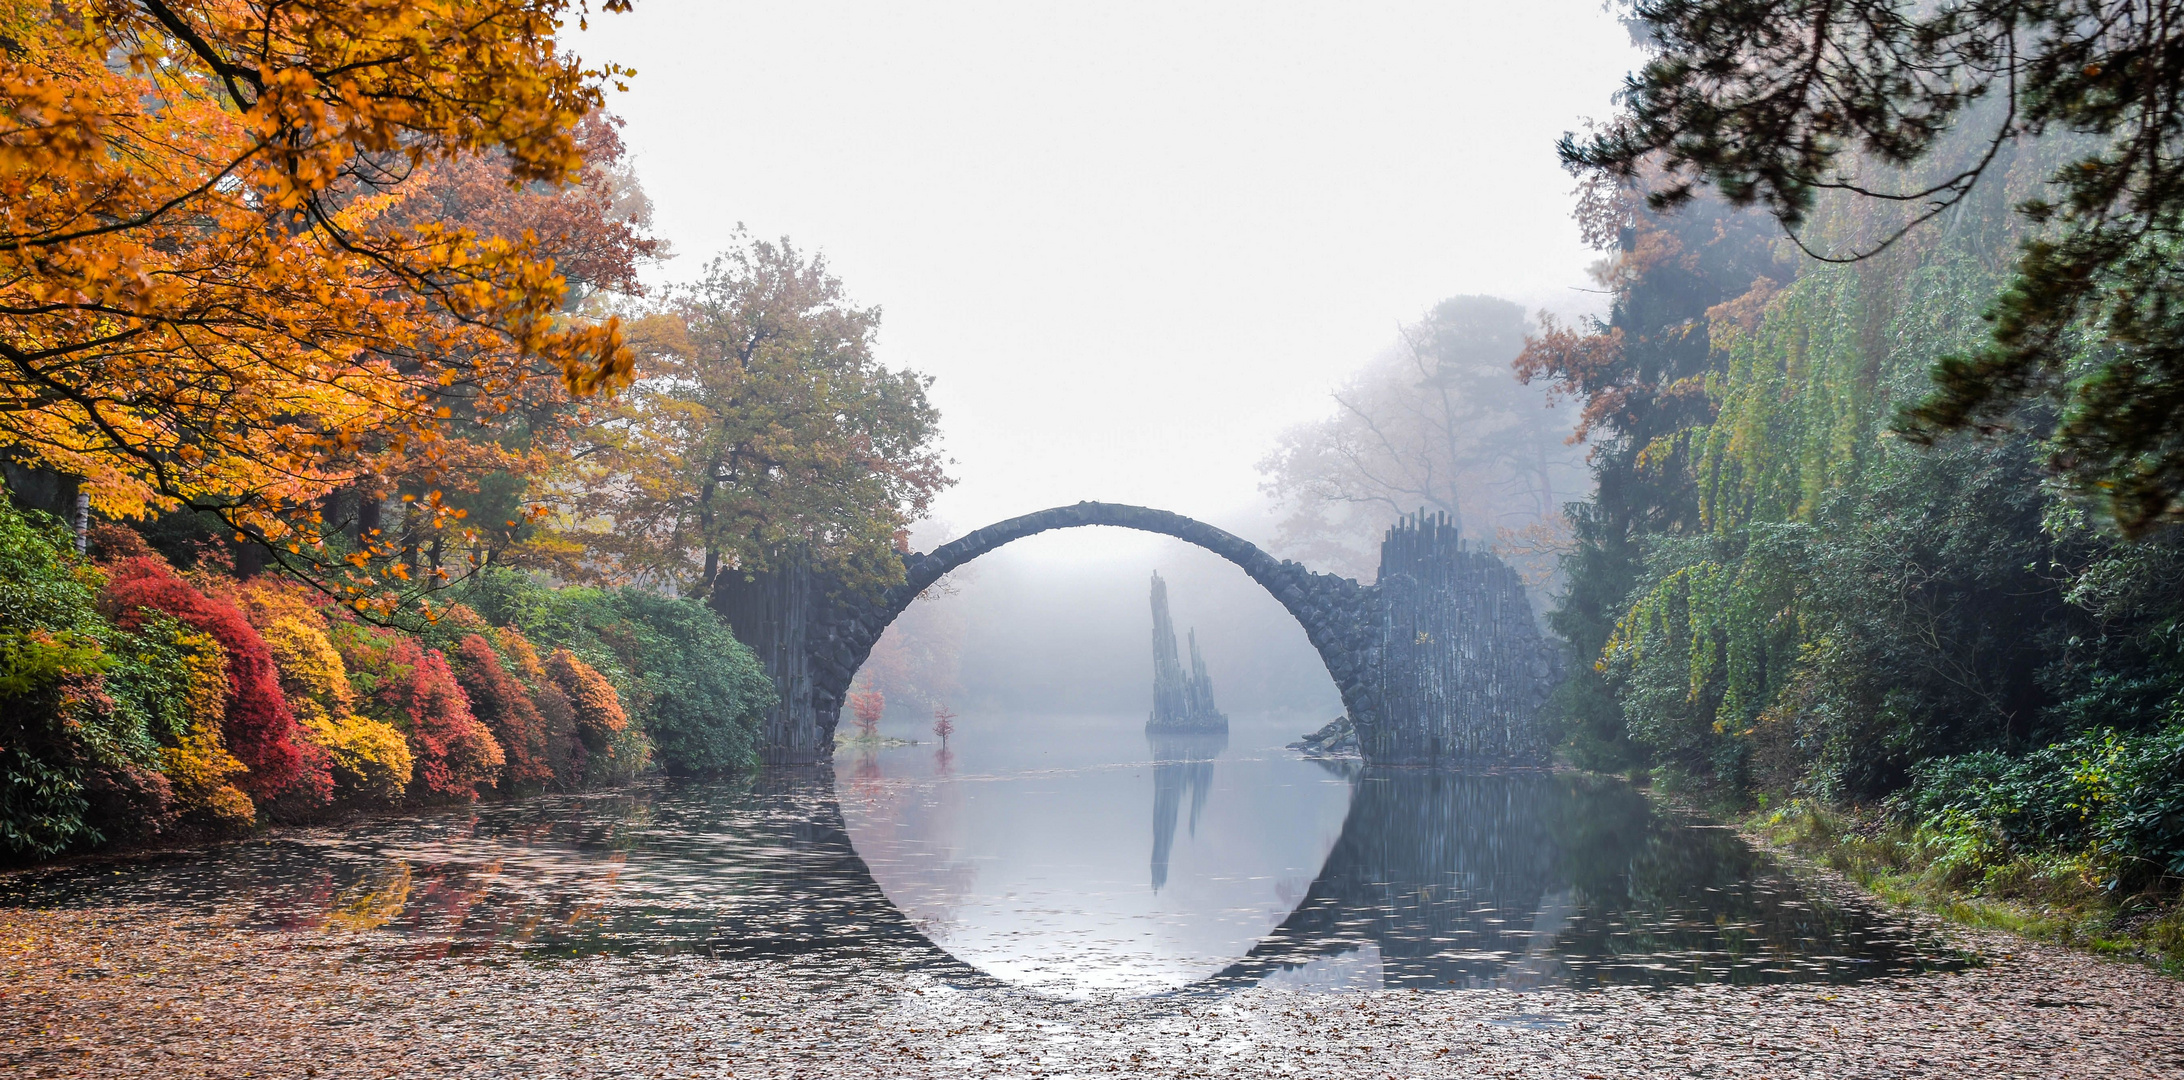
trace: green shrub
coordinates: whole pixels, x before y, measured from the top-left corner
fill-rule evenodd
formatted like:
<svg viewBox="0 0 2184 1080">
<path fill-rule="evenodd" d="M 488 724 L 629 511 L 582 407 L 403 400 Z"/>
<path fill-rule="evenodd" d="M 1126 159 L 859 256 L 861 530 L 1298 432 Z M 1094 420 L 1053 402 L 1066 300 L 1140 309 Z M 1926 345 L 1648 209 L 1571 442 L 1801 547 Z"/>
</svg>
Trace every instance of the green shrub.
<svg viewBox="0 0 2184 1080">
<path fill-rule="evenodd" d="M 704 775 L 741 770 L 757 763 L 759 722 L 774 699 L 772 685 L 754 654 L 737 640 L 717 616 L 697 602 L 637 589 L 549 588 L 522 574 L 504 572 L 481 575 L 462 598 L 490 623 L 511 625 L 543 648 L 567 648 L 612 682 L 632 723 L 651 740 L 655 760 L 671 774 Z"/>
<path fill-rule="evenodd" d="M 115 629 L 95 608 L 101 575 L 75 552 L 71 535 L 47 515 L 20 513 L 0 498 L 0 847 L 17 857 L 37 858 L 158 831 L 172 814 L 173 794 L 160 775 L 159 737 L 187 719 L 178 703 L 187 676 L 173 647 Z"/>
<path fill-rule="evenodd" d="M 2083 850 L 2092 855 L 2109 891 L 2134 891 L 2167 878 L 2184 877 L 2184 722 L 2152 732 L 2126 735 L 2109 730 L 2092 732 L 2018 756 L 1986 751 L 1930 760 L 1915 767 L 1905 802 L 1924 828 L 1947 836 L 1992 829 L 2010 850 L 2027 853 Z M 1999 850 L 1984 861 L 1998 862 Z"/>
<path fill-rule="evenodd" d="M 625 589 L 597 596 L 618 619 L 597 624 L 597 633 L 617 654 L 642 688 L 641 724 L 652 741 L 657 759 L 670 773 L 715 774 L 745 769 L 757 763 L 759 724 L 775 693 L 756 656 L 737 640 L 718 617 L 698 603 L 634 589 Z"/>
</svg>

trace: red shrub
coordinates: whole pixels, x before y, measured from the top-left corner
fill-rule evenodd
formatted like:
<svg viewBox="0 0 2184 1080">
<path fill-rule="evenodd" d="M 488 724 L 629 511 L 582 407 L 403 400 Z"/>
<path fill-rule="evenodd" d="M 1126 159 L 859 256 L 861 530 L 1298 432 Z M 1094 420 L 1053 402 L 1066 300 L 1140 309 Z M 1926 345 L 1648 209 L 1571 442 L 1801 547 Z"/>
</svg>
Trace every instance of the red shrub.
<svg viewBox="0 0 2184 1080">
<path fill-rule="evenodd" d="M 415 639 L 385 631 L 371 631 L 361 642 L 355 634 L 344 633 L 340 640 L 344 661 L 371 683 L 364 712 L 401 730 L 412 747 L 415 765 L 411 794 L 437 798 L 474 799 L 480 787 L 492 787 L 506 762 L 503 750 L 491 733 L 473 716 L 468 699 L 440 652 L 423 648 Z"/>
<path fill-rule="evenodd" d="M 516 628 L 504 627 L 493 631 L 508 663 L 530 695 L 543 724 L 542 737 L 546 759 L 559 786 L 567 790 L 579 786 L 586 774 L 589 752 L 579 734 L 574 706 L 553 679 L 535 647 Z"/>
<path fill-rule="evenodd" d="M 233 604 L 211 598 L 184 582 L 156 555 L 132 555 L 106 566 L 109 580 L 101 602 L 124 629 L 134 630 L 142 621 L 142 609 L 163 612 L 200 631 L 211 635 L 227 653 L 229 692 L 222 730 L 228 750 L 250 770 L 238 785 L 259 801 L 287 794 L 289 804 L 322 805 L 331 799 L 333 782 L 325 756 L 301 741 L 293 715 L 280 687 L 277 670 L 262 638 Z"/>
<path fill-rule="evenodd" d="M 504 668 L 492 646 L 479 633 L 465 635 L 456 647 L 453 666 L 457 679 L 468 698 L 473 715 L 487 726 L 500 744 L 506 759 L 505 785 L 512 790 L 546 785 L 554 780 L 553 770 L 547 759 L 545 723 L 530 696 Z"/>
</svg>

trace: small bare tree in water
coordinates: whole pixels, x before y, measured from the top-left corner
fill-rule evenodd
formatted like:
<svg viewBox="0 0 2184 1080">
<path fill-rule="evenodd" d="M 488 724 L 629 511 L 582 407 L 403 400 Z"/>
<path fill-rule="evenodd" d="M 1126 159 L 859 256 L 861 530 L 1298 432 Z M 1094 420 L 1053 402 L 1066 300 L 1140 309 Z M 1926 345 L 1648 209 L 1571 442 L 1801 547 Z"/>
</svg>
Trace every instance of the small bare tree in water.
<svg viewBox="0 0 2184 1080">
<path fill-rule="evenodd" d="M 934 717 L 933 732 L 945 748 L 948 739 L 954 732 L 955 728 L 953 722 L 956 715 L 944 705 L 936 705 L 933 712 Z"/>
</svg>

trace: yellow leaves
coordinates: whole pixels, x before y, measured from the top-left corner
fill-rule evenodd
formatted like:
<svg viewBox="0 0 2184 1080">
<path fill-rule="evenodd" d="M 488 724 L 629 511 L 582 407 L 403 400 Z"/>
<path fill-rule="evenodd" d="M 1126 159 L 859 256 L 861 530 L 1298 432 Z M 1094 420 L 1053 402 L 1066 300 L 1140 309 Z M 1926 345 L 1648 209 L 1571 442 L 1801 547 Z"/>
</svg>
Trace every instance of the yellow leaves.
<svg viewBox="0 0 2184 1080">
<path fill-rule="evenodd" d="M 319 521 L 297 528 L 329 493 L 418 458 L 431 467 L 465 452 L 443 428 L 454 416 L 437 392 L 467 384 L 480 413 L 502 414 L 541 358 L 584 393 L 619 385 L 629 367 L 617 328 L 571 324 L 560 315 L 567 284 L 536 240 L 490 240 L 433 220 L 435 204 L 414 177 L 401 183 L 384 155 L 395 152 L 417 165 L 505 149 L 516 181 L 568 181 L 584 166 L 575 130 L 619 68 L 587 69 L 554 38 L 564 0 L 299 0 L 274 6 L 186 0 L 168 5 L 190 34 L 175 34 L 134 3 L 7 0 L 10 45 L 0 60 L 0 342 L 18 355 L 0 383 L 0 450 L 82 478 L 100 512 L 129 517 L 188 503 L 229 507 L 230 525 L 301 555 L 320 544 Z"/>
<path fill-rule="evenodd" d="M 328 752 L 337 788 L 343 798 L 358 802 L 388 802 L 400 797 L 414 776 L 414 754 L 400 732 L 388 724 L 359 715 L 347 714 L 335 718 L 315 717 L 302 721 L 306 740 Z"/>
<path fill-rule="evenodd" d="M 182 808 L 229 826 L 247 825 L 255 819 L 255 808 L 248 796 L 232 783 L 249 770 L 225 748 L 222 730 L 228 691 L 227 656 L 212 636 L 178 623 L 174 625 L 175 643 L 181 648 L 189 675 L 184 703 L 190 726 L 175 746 L 162 749 L 163 768 Z"/>
</svg>

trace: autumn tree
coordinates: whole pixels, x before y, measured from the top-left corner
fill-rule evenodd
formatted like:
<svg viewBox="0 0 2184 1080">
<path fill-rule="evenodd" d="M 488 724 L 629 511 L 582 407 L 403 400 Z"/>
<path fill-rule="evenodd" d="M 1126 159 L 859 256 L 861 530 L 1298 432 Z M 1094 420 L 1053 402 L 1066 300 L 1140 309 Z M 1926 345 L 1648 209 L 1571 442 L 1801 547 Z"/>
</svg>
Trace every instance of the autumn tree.
<svg viewBox="0 0 2184 1080">
<path fill-rule="evenodd" d="M 436 587 L 479 566 L 502 561 L 556 569 L 568 554 L 536 526 L 541 507 L 538 481 L 566 459 L 569 434 L 590 420 L 586 399 L 573 396 L 560 378 L 532 377 L 500 392 L 464 382 L 431 389 L 442 412 L 440 452 L 421 459 L 389 452 L 386 439 L 373 440 L 372 473 L 328 502 L 329 524 L 356 539 L 348 548 L 379 546 L 409 573 Z M 512 165 L 506 153 L 469 154 L 421 169 L 405 184 L 401 213 L 414 222 L 457 221 L 483 237 L 531 242 L 567 283 L 563 309 L 570 318 L 598 315 L 609 301 L 643 296 L 639 268 L 668 254 L 666 243 L 650 234 L 650 203 L 628 160 L 618 118 L 596 111 L 580 121 L 575 134 L 582 165 L 572 181 L 511 183 Z M 551 375 L 534 360 L 535 376 Z"/>
<path fill-rule="evenodd" d="M 1567 446 L 1568 424 L 1553 411 L 1543 390 L 1520 385 L 1509 367 L 1524 345 L 1528 322 L 1518 305 L 1482 295 L 1446 299 L 1415 324 L 1404 327 L 1397 346 L 1348 380 L 1335 394 L 1332 416 L 1285 431 L 1275 452 L 1259 464 L 1267 489 L 1285 513 L 1280 525 L 1280 546 L 1314 563 L 1369 577 L 1376 566 L 1379 537 L 1399 515 L 1425 509 L 1448 513 L 1472 538 L 1528 544 L 1560 523 L 1563 502 L 1582 497 L 1581 453 Z"/>
<path fill-rule="evenodd" d="M 1586 446 L 1592 474 L 1591 500 L 1571 508 L 1572 544 L 1562 563 L 1563 596 L 1547 622 L 1580 658 L 1597 657 L 1627 608 L 1627 599 L 1643 575 L 1646 550 L 1661 536 L 1692 533 L 1702 527 L 1689 432 L 1713 419 L 1716 403 L 1706 388 L 1723 364 L 1713 345 L 1711 311 L 1754 311 L 1796 268 L 1779 251 L 1777 232 L 1765 214 L 1738 210 L 1718 197 L 1700 196 L 1673 212 L 1649 206 L 1648 173 L 1626 181 L 1594 172 L 1580 178 L 1575 215 L 1585 242 L 1604 253 L 1593 274 L 1612 299 L 1607 318 L 1565 322 L 1547 319 L 1514 363 L 1519 377 L 1575 404 L 1571 433 Z M 1639 751 L 1630 743 L 1619 703 L 1592 664 L 1573 664 L 1556 704 L 1582 762 L 1602 767 L 1623 767 Z"/>
<path fill-rule="evenodd" d="M 616 322 L 567 319 L 568 282 L 535 233 L 489 236 L 411 205 L 416 175 L 475 154 L 493 157 L 511 184 L 566 185 L 585 169 L 578 131 L 620 69 L 587 67 L 558 42 L 568 0 L 297 0 L 276 4 L 159 0 L 13 0 L 0 6 L 0 454 L 81 478 L 96 510 L 116 518 L 193 507 L 289 559 L 321 552 L 324 497 L 381 472 L 380 455 L 426 466 L 449 451 L 447 389 L 469 387 L 490 413 L 543 367 L 577 395 L 620 381 L 631 361 Z"/>
<path fill-rule="evenodd" d="M 632 340 L 640 354 L 637 382 L 609 407 L 581 450 L 567 538 L 615 561 L 610 570 L 704 595 L 724 570 L 759 571 L 800 558 L 852 585 L 897 581 L 896 539 L 947 482 L 936 446 L 938 414 L 927 398 L 930 378 L 883 366 L 872 353 L 880 312 L 851 304 L 822 257 L 807 256 L 788 243 L 746 240 L 709 264 L 702 280 L 672 292 L 657 312 L 633 326 Z"/>
<path fill-rule="evenodd" d="M 857 738 L 869 741 L 878 738 L 878 726 L 884 714 L 884 696 L 879 690 L 867 689 L 849 694 L 849 702 L 856 721 Z"/>
</svg>

